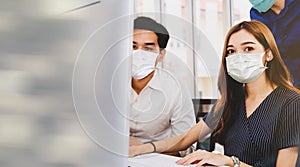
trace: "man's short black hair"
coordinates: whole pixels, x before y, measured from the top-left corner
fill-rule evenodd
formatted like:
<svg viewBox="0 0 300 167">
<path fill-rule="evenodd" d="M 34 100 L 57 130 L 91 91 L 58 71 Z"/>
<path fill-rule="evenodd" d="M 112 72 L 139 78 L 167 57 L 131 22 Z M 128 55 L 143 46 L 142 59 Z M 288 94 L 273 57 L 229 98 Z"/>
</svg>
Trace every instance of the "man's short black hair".
<svg viewBox="0 0 300 167">
<path fill-rule="evenodd" d="M 169 38 L 169 34 L 167 30 L 164 26 L 152 19 L 148 17 L 140 16 L 142 17 L 137 17 L 134 21 L 134 29 L 142 29 L 152 31 L 157 35 L 158 39 L 158 41 L 159 47 L 163 49 L 166 48 Z"/>
</svg>

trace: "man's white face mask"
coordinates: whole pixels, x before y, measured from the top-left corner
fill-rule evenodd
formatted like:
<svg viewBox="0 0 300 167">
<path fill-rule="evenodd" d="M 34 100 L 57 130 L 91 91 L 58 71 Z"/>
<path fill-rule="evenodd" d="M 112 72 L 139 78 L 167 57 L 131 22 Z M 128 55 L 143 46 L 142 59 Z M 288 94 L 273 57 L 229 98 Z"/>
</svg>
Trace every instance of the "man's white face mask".
<svg viewBox="0 0 300 167">
<path fill-rule="evenodd" d="M 251 54 L 237 54 L 230 56 L 226 57 L 226 63 L 228 74 L 235 80 L 241 83 L 248 83 L 258 78 L 264 71 L 264 70 L 268 68 L 264 66 L 262 62 L 262 59 L 265 53 L 264 51 L 263 53 Z"/>
<path fill-rule="evenodd" d="M 142 79 L 149 75 L 155 68 L 155 64 L 157 57 L 160 54 L 155 52 L 150 52 L 142 50 L 135 50 L 133 51 L 132 62 L 132 77 L 139 80 L 140 79 Z"/>
</svg>

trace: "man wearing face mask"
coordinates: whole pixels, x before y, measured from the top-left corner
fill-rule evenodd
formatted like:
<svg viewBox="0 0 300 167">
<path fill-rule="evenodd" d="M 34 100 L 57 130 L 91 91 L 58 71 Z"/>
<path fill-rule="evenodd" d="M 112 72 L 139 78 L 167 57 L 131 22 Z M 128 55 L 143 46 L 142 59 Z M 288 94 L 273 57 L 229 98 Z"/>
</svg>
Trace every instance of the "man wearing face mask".
<svg viewBox="0 0 300 167">
<path fill-rule="evenodd" d="M 300 88 L 300 55 L 299 57 L 300 49 L 300 28 L 299 30 L 300 24 L 300 0 L 249 0 L 254 7 L 250 10 L 250 16 L 252 20 L 257 20 L 262 22 L 267 25 L 272 32 L 278 45 L 281 54 L 284 61 L 292 75 L 292 80 L 295 87 Z"/>
<path fill-rule="evenodd" d="M 132 88 L 130 94 L 131 105 L 130 122 L 130 145 L 137 145 L 145 143 L 149 143 L 149 147 L 153 147 L 153 153 L 157 150 L 152 142 L 164 139 L 165 138 L 180 135 L 184 133 L 195 124 L 195 115 L 193 110 L 193 106 L 191 98 L 180 82 L 167 70 L 158 67 L 158 64 L 162 62 L 166 52 L 165 48 L 169 39 L 169 34 L 165 27 L 148 17 L 139 17 L 134 20 L 133 50 L 132 61 Z M 194 150 L 193 146 L 182 152 L 179 151 L 180 155 L 184 155 Z"/>
</svg>

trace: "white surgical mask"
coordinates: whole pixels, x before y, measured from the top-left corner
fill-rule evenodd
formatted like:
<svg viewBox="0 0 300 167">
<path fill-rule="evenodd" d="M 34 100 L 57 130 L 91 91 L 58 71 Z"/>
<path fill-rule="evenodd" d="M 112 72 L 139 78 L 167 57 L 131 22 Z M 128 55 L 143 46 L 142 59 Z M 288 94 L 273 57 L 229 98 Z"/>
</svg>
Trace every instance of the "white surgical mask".
<svg viewBox="0 0 300 167">
<path fill-rule="evenodd" d="M 226 57 L 226 64 L 228 73 L 232 78 L 241 83 L 248 83 L 258 78 L 264 71 L 264 70 L 268 68 L 264 66 L 262 62 L 262 59 L 265 53 L 264 51 L 264 53 L 250 54 L 237 54 L 230 56 Z"/>
<path fill-rule="evenodd" d="M 149 75 L 155 68 L 155 65 L 156 59 L 159 53 L 145 51 L 143 50 L 135 50 L 133 51 L 132 64 L 132 77 L 136 78 L 137 79 L 142 79 Z"/>
</svg>

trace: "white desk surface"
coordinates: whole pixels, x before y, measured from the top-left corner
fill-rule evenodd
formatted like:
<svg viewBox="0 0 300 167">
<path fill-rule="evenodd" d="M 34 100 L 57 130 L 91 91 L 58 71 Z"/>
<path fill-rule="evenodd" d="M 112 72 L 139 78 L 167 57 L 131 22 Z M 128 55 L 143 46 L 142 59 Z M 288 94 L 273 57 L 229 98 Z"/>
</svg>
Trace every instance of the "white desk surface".
<svg viewBox="0 0 300 167">
<path fill-rule="evenodd" d="M 177 165 L 175 162 L 181 158 L 179 157 L 171 156 L 163 154 L 153 153 L 149 154 L 141 155 L 131 158 L 129 158 L 129 167 L 184 167 L 181 165 Z M 187 167 L 195 167 L 195 165 L 187 165 L 189 166 L 184 166 Z"/>
</svg>

